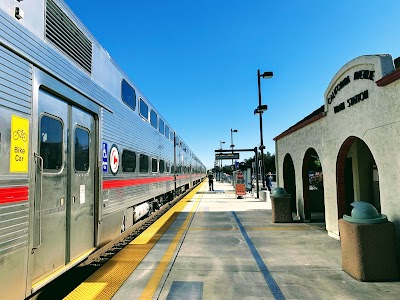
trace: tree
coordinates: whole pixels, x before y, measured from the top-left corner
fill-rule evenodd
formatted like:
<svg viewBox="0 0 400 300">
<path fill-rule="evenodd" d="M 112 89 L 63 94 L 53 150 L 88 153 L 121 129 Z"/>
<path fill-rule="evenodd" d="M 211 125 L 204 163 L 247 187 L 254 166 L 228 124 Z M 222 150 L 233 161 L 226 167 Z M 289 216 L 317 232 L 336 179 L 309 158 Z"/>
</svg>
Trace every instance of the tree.
<svg viewBox="0 0 400 300">
<path fill-rule="evenodd" d="M 264 162 L 265 170 L 266 174 L 268 172 L 274 173 L 276 172 L 275 159 L 275 155 L 270 153 L 271 152 L 266 152 L 268 153 L 264 153 Z M 254 156 L 247 159 L 244 159 L 243 164 L 240 164 L 240 169 L 243 170 L 247 170 L 248 168 L 252 169 L 253 162 L 255 162 L 255 156 Z M 261 153 L 258 154 L 261 156 Z"/>
<path fill-rule="evenodd" d="M 275 159 L 275 155 L 270 153 L 271 152 L 267 152 L 266 155 L 264 152 L 264 161 L 265 171 L 267 172 L 276 173 Z"/>
</svg>

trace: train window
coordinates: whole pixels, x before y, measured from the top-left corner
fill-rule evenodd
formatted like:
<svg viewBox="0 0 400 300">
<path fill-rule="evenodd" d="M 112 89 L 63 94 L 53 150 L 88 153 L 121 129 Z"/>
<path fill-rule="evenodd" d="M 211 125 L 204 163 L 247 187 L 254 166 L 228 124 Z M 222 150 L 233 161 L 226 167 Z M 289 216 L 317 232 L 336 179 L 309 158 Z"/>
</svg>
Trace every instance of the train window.
<svg viewBox="0 0 400 300">
<path fill-rule="evenodd" d="M 149 169 L 149 157 L 147 155 L 141 154 L 140 153 L 139 162 L 139 172 L 143 173 L 147 173 Z"/>
<path fill-rule="evenodd" d="M 160 160 L 159 165 L 159 169 L 160 173 L 164 173 L 165 171 L 165 162 L 164 160 Z"/>
<path fill-rule="evenodd" d="M 136 153 L 128 150 L 124 150 L 122 154 L 122 168 L 123 172 L 135 172 L 136 168 Z"/>
<path fill-rule="evenodd" d="M 174 140 L 174 135 L 173 131 L 170 131 L 170 137 L 169 138 L 172 143 Z"/>
<path fill-rule="evenodd" d="M 40 124 L 40 155 L 43 159 L 43 168 L 46 170 L 53 170 L 58 172 L 62 168 L 63 142 L 63 126 L 60 120 L 55 119 L 47 116 L 42 116 Z"/>
<path fill-rule="evenodd" d="M 144 119 L 148 120 L 149 116 L 148 118 L 148 106 L 144 101 L 144 100 L 140 98 L 140 102 L 139 109 L 140 114 Z"/>
<path fill-rule="evenodd" d="M 168 161 L 166 164 L 166 172 L 169 173 L 170 171 L 170 164 Z"/>
<path fill-rule="evenodd" d="M 154 113 L 154 110 L 151 110 L 150 115 L 150 123 L 153 127 L 157 129 L 158 117 L 155 111 Z"/>
<path fill-rule="evenodd" d="M 171 171 L 169 172 L 174 173 L 175 172 L 175 168 L 173 164 L 171 167 Z"/>
<path fill-rule="evenodd" d="M 165 135 L 168 140 L 170 132 L 170 131 L 168 126 L 166 124 L 165 129 Z"/>
<path fill-rule="evenodd" d="M 152 158 L 152 172 L 155 173 L 158 171 L 158 163 L 156 158 Z"/>
<path fill-rule="evenodd" d="M 179 146 L 180 145 L 180 141 L 179 137 L 176 136 L 176 145 Z"/>
<path fill-rule="evenodd" d="M 89 132 L 87 129 L 79 128 L 79 127 L 75 129 L 75 158 L 74 163 L 75 171 L 80 171 L 84 172 L 88 171 L 89 167 Z"/>
<path fill-rule="evenodd" d="M 162 134 L 164 134 L 165 130 L 165 126 L 164 128 L 165 124 L 164 122 L 160 117 L 159 122 L 159 132 Z"/>
<path fill-rule="evenodd" d="M 128 105 L 132 110 L 135 110 L 136 106 L 136 94 L 135 90 L 131 87 L 125 79 L 123 79 L 121 85 L 121 97 L 124 103 Z"/>
</svg>

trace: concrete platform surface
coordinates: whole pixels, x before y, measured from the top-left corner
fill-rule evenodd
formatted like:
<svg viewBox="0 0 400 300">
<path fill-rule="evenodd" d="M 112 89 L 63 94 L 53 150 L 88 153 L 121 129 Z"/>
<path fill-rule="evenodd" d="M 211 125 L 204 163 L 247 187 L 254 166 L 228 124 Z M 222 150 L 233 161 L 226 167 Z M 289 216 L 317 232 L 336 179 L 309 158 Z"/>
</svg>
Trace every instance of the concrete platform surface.
<svg viewBox="0 0 400 300">
<path fill-rule="evenodd" d="M 208 191 L 208 185 L 206 181 L 191 199 L 186 199 L 187 203 L 182 212 L 175 216 L 175 220 L 121 287 L 112 299 L 294 299 L 400 299 L 400 282 L 387 282 L 365 283 L 357 281 L 342 270 L 340 242 L 328 236 L 323 223 L 271 223 L 271 202 L 261 202 L 251 194 L 247 194 L 243 199 L 237 199 L 231 184 L 214 182 L 214 192 Z"/>
</svg>

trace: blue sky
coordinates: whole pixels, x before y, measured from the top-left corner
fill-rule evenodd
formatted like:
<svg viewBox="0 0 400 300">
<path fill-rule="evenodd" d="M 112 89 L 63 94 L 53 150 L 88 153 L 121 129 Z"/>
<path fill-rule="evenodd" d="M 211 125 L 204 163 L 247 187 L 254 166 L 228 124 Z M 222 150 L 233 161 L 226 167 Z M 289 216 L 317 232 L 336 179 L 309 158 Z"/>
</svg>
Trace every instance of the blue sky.
<svg viewBox="0 0 400 300">
<path fill-rule="evenodd" d="M 331 79 L 344 64 L 356 57 L 369 54 L 391 54 L 393 58 L 400 56 L 398 39 L 400 27 L 400 0 L 367 1 L 357 0 L 324 1 L 320 0 L 293 1 L 243 0 L 189 0 L 154 1 L 65 0 L 66 2 L 116 62 L 169 122 L 208 168 L 214 166 L 214 150 L 219 148 L 221 141 L 225 141 L 223 149 L 228 149 L 231 142 L 231 128 L 239 131 L 232 136 L 236 148 L 253 148 L 260 144 L 259 118 L 252 113 L 258 105 L 257 70 L 275 72 L 272 79 L 261 79 L 262 103 L 268 105 L 268 110 L 263 116 L 263 137 L 267 152 L 275 153 L 274 138 L 323 104 L 323 95 Z M 240 161 L 250 157 L 251 153 L 240 153 Z"/>
</svg>

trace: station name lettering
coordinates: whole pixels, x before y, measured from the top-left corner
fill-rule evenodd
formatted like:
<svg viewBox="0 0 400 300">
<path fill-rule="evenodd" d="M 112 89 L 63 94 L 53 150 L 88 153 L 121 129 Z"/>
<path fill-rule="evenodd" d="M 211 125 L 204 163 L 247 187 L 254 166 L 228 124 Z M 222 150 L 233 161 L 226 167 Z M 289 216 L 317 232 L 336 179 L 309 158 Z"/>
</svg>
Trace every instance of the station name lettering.
<svg viewBox="0 0 400 300">
<path fill-rule="evenodd" d="M 348 99 L 347 100 L 346 102 L 348 107 L 352 106 L 370 97 L 369 96 L 368 90 L 365 90 L 365 91 L 354 96 Z M 343 102 L 338 105 L 334 107 L 334 112 L 335 114 L 345 109 L 345 102 Z"/>
<path fill-rule="evenodd" d="M 350 76 L 347 76 L 336 85 L 332 92 L 329 96 L 327 100 L 329 105 L 330 104 L 331 104 L 338 92 L 351 82 Z M 353 76 L 353 80 L 365 79 L 374 81 L 374 77 L 375 71 L 369 70 L 361 70 L 359 71 L 354 72 Z"/>
</svg>

